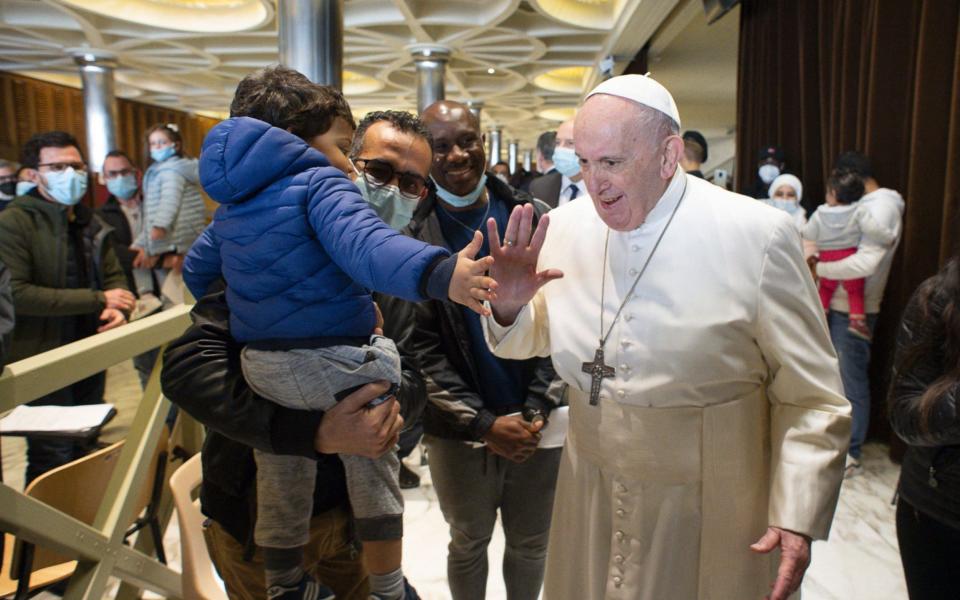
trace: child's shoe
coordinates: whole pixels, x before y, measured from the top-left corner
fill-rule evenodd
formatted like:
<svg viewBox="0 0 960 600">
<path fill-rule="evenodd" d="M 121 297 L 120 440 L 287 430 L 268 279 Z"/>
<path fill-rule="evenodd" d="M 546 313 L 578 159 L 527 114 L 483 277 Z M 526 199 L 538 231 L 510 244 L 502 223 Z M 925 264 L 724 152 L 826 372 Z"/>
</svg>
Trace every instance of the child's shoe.
<svg viewBox="0 0 960 600">
<path fill-rule="evenodd" d="M 851 318 L 849 321 L 848 332 L 857 337 L 867 341 L 872 341 L 872 334 L 865 318 Z"/>
<path fill-rule="evenodd" d="M 298 584 L 291 586 L 274 585 L 267 589 L 267 600 L 334 600 L 335 596 L 334 592 L 326 586 L 318 582 L 309 575 L 305 575 Z"/>
</svg>

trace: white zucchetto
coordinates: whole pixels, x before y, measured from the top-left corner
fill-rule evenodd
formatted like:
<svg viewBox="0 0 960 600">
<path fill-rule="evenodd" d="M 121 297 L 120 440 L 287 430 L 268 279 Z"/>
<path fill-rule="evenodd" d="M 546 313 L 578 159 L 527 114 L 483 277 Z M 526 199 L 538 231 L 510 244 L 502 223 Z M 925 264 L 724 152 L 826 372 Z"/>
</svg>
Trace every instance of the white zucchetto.
<svg viewBox="0 0 960 600">
<path fill-rule="evenodd" d="M 664 86 L 646 75 L 629 74 L 611 78 L 599 84 L 585 98 L 598 94 L 605 94 L 620 97 L 656 110 L 672 118 L 680 128 L 681 123 L 676 104 L 671 94 Z"/>
</svg>

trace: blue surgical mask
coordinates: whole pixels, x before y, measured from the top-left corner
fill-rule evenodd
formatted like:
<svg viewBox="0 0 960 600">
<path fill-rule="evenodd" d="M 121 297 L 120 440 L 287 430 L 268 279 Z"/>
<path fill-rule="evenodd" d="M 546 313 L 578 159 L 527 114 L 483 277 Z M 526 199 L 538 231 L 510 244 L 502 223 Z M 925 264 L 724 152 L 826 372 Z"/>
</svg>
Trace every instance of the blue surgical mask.
<svg viewBox="0 0 960 600">
<path fill-rule="evenodd" d="M 176 149 L 174 145 L 170 145 L 159 149 L 154 149 L 150 151 L 151 158 L 157 162 L 162 162 L 173 156 L 176 152 Z"/>
<path fill-rule="evenodd" d="M 475 188 L 470 192 L 463 196 L 459 196 L 443 188 L 434 180 L 437 196 L 448 205 L 457 208 L 463 208 L 471 206 L 477 202 L 483 192 L 487 179 L 487 175 L 483 174 Z"/>
<path fill-rule="evenodd" d="M 787 212 L 794 215 L 800 207 L 798 203 L 794 201 L 775 198 L 766 200 L 768 204 L 773 207 Z"/>
<path fill-rule="evenodd" d="M 134 196 L 138 188 L 136 175 L 131 173 L 127 175 L 106 180 L 106 187 L 110 193 L 119 199 L 123 200 L 127 200 Z"/>
<path fill-rule="evenodd" d="M 355 182 L 365 200 L 369 203 L 381 219 L 394 229 L 400 230 L 412 221 L 413 214 L 419 201 L 415 199 L 408 198 L 402 195 L 398 187 L 393 185 L 375 186 L 369 185 L 361 174 Z"/>
<path fill-rule="evenodd" d="M 780 169 L 777 165 L 771 164 L 763 164 L 758 169 L 758 174 L 760 178 L 764 183 L 770 185 L 776 177 L 780 175 Z"/>
<path fill-rule="evenodd" d="M 37 187 L 37 184 L 29 181 L 21 181 L 17 183 L 16 190 L 16 196 L 21 196 L 26 195 L 30 192 Z"/>
<path fill-rule="evenodd" d="M 46 184 L 45 186 L 48 194 L 59 203 L 66 206 L 72 206 L 77 204 L 82 198 L 86 192 L 87 188 L 87 177 L 86 172 L 77 172 L 71 167 L 59 172 L 52 172 L 45 174 Z"/>
<path fill-rule="evenodd" d="M 580 166 L 579 159 L 574 150 L 567 148 L 559 147 L 554 150 L 553 159 L 555 168 L 563 175 L 569 178 L 580 174 Z"/>
</svg>

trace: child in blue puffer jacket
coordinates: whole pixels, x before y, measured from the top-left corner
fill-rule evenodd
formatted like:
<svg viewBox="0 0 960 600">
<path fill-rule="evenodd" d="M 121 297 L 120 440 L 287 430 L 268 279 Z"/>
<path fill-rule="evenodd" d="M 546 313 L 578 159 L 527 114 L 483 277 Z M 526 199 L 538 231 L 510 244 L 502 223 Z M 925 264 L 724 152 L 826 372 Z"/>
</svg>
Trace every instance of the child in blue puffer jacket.
<svg viewBox="0 0 960 600">
<path fill-rule="evenodd" d="M 317 132 L 280 122 L 270 123 L 247 117 L 234 117 L 219 124 L 206 136 L 200 159 L 200 179 L 207 194 L 221 204 L 212 222 L 186 256 L 183 279 L 197 298 L 219 277 L 226 279 L 232 336 L 246 344 L 241 357 L 245 379 L 257 393 L 281 405 L 299 409 L 328 410 L 353 389 L 375 380 L 400 383 L 400 358 L 393 341 L 372 333 L 378 325 L 371 289 L 413 301 L 450 298 L 480 312 L 495 283 L 484 275 L 491 261 L 472 259 L 483 240 L 479 233 L 473 243 L 458 255 L 399 234 L 376 215 L 347 176 L 304 140 L 314 140 Z M 316 469 L 313 460 L 256 450 L 258 514 L 254 540 L 264 551 L 269 599 L 332 598 L 332 592 L 306 575 L 302 568 L 303 546 L 307 543 Z M 379 459 L 342 455 L 356 528 L 366 554 L 396 556 L 395 571 L 370 574 L 374 599 L 412 597 L 399 569 L 403 503 L 398 483 L 399 458 L 392 451 Z M 277 115 L 277 111 L 237 111 L 236 97 L 230 113 Z M 326 87 L 316 86 L 321 94 L 340 94 Z M 249 92 L 243 81 L 236 96 Z"/>
</svg>

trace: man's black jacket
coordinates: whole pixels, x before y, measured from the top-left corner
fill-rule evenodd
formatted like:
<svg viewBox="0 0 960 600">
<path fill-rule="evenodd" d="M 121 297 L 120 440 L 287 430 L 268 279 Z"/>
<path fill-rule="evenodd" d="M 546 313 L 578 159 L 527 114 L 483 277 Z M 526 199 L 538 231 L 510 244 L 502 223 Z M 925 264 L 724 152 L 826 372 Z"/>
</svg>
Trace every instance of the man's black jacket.
<svg viewBox="0 0 960 600">
<path fill-rule="evenodd" d="M 298 455 L 316 459 L 318 471 L 314 496 L 314 515 L 348 503 L 343 465 L 336 455 L 319 455 L 314 448 L 315 435 L 324 413 L 285 408 L 255 395 L 244 380 L 240 364 L 241 345 L 229 333 L 229 313 L 223 290 L 217 290 L 199 300 L 192 312 L 193 325 L 178 339 L 171 343 L 164 354 L 162 385 L 165 396 L 208 428 L 203 449 L 203 483 L 200 496 L 203 512 L 220 524 L 241 543 L 251 543 L 255 512 L 255 465 L 252 448 L 279 454 Z M 408 424 L 414 423 L 422 411 L 425 401 L 424 382 L 418 366 L 411 356 L 401 351 L 403 372 L 398 398 L 401 404 L 401 413 Z M 412 320 L 412 316 L 398 313 L 406 305 L 397 302 L 396 307 L 384 310 L 386 335 L 399 339 L 402 334 L 397 325 Z"/>
<path fill-rule="evenodd" d="M 489 430 L 497 416 L 485 408 L 479 392 L 479 375 L 470 345 L 469 332 L 460 306 L 449 302 L 427 301 L 415 305 L 416 315 L 416 329 L 402 343 L 412 343 L 411 353 L 415 354 L 426 377 L 428 401 L 423 417 L 424 433 L 448 439 L 479 440 Z M 524 406 L 515 409 L 536 409 L 547 415 L 560 404 L 561 387 L 549 357 L 535 357 L 525 361 L 523 377 L 526 399 Z M 432 193 L 419 204 L 411 222 L 404 232 L 413 237 L 434 245 L 447 247 L 436 212 L 436 195 Z M 549 206 L 526 193 L 512 188 L 491 175 L 487 180 L 487 191 L 507 202 L 511 211 L 514 206 L 534 202 L 536 219 L 549 210 Z"/>
<path fill-rule="evenodd" d="M 136 253 L 129 248 L 138 232 L 131 232 L 128 220 L 115 196 L 110 195 L 107 200 L 96 212 L 103 220 L 113 228 L 114 251 L 127 278 L 129 289 L 137 294 L 137 286 L 132 273 L 132 263 Z"/>
</svg>

